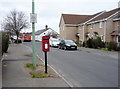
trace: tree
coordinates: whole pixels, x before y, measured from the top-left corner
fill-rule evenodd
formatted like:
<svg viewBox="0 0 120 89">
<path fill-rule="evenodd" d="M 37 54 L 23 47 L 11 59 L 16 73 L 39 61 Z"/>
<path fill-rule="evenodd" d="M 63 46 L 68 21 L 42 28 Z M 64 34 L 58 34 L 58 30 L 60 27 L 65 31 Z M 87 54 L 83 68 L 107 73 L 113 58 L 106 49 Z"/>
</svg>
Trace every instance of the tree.
<svg viewBox="0 0 120 89">
<path fill-rule="evenodd" d="M 14 11 L 11 11 L 9 15 L 4 19 L 4 23 L 2 25 L 3 29 L 8 32 L 11 33 L 12 33 L 16 34 L 17 38 L 17 42 L 18 44 L 18 39 L 20 31 L 23 29 L 29 28 L 30 25 L 27 19 L 27 15 L 26 17 L 25 13 L 16 11 L 17 10 L 12 10 Z"/>
</svg>

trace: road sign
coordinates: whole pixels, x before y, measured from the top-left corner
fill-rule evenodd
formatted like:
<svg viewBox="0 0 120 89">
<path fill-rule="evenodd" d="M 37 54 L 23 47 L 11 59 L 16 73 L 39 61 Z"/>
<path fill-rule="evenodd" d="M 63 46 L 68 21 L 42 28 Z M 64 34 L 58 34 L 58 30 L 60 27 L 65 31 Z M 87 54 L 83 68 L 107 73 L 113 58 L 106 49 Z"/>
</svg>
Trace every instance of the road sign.
<svg viewBox="0 0 120 89">
<path fill-rule="evenodd" d="M 30 23 L 37 23 L 37 14 L 33 13 L 35 14 L 31 13 L 30 14 Z"/>
</svg>

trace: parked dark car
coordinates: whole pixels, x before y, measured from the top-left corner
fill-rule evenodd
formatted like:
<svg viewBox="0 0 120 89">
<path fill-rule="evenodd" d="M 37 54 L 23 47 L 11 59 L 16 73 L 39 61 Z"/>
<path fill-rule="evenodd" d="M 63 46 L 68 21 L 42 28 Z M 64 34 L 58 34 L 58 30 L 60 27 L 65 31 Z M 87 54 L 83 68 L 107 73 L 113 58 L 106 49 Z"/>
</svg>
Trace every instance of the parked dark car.
<svg viewBox="0 0 120 89">
<path fill-rule="evenodd" d="M 58 47 L 60 48 L 58 49 L 65 49 L 63 50 L 72 49 L 77 50 L 77 46 L 75 42 L 71 40 L 61 40 Z"/>
</svg>

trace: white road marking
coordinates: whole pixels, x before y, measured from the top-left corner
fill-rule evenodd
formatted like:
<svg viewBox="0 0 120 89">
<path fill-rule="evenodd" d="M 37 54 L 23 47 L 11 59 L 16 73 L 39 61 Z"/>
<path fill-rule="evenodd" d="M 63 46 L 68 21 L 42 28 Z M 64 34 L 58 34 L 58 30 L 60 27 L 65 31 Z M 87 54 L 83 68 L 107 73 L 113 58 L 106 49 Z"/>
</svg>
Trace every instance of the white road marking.
<svg viewBox="0 0 120 89">
<path fill-rule="evenodd" d="M 73 85 L 66 80 L 63 76 L 64 75 L 62 75 L 55 70 L 52 66 L 48 64 L 49 67 L 53 69 L 53 71 L 61 77 L 71 88 L 74 87 Z M 42 58 L 39 57 L 39 55 L 36 56 L 39 58 L 45 65 L 45 63 Z"/>
</svg>

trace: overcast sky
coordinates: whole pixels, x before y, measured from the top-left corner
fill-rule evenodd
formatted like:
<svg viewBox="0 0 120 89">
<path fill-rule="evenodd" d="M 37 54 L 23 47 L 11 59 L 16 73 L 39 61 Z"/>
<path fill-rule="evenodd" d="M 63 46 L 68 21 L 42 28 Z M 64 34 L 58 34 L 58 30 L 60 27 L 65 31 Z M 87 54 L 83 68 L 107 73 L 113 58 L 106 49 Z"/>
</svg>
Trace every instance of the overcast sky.
<svg viewBox="0 0 120 89">
<path fill-rule="evenodd" d="M 37 13 L 37 20 L 36 27 L 36 31 L 45 28 L 46 23 L 50 28 L 51 28 L 58 32 L 59 32 L 59 26 L 60 18 L 62 13 L 65 14 L 72 14 L 89 15 L 94 14 L 105 10 L 108 11 L 114 9 L 118 7 L 118 4 L 119 0 L 35 0 L 35 13 Z M 32 0 L 0 0 L 0 22 L 2 22 L 4 17 L 10 13 L 10 11 L 11 11 L 15 9 L 19 11 L 23 11 L 29 18 L 30 17 L 30 13 L 32 12 Z M 21 31 L 30 32 L 33 30 L 29 29 L 25 29 Z M 29 19 L 28 17 L 28 21 Z"/>
</svg>

